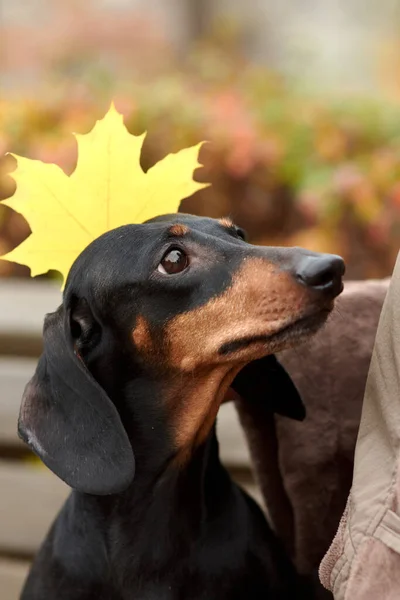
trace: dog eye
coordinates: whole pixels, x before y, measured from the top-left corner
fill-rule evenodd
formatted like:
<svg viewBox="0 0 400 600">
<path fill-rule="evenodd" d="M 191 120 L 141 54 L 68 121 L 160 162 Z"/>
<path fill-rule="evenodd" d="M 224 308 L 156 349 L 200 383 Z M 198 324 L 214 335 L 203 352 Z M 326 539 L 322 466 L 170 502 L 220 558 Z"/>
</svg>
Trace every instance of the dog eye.
<svg viewBox="0 0 400 600">
<path fill-rule="evenodd" d="M 240 228 L 236 228 L 236 233 L 238 237 L 244 241 L 246 241 L 247 237 L 246 232 L 244 230 Z"/>
<path fill-rule="evenodd" d="M 158 271 L 161 273 L 170 275 L 179 273 L 183 271 L 188 266 L 189 262 L 187 255 L 180 249 L 175 248 L 171 249 L 166 253 L 158 266 Z"/>
</svg>

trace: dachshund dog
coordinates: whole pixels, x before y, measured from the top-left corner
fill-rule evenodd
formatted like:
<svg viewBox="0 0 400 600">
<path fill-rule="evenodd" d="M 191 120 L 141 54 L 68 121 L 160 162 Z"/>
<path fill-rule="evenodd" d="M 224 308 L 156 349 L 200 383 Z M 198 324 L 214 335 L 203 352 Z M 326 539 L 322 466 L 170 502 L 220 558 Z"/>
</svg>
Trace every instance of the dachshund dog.
<svg viewBox="0 0 400 600">
<path fill-rule="evenodd" d="M 36 372 L 24 391 L 19 420 L 19 435 L 55 474 L 73 489 L 38 554 L 22 592 L 22 600 L 290 600 L 310 597 L 255 502 L 234 484 L 219 461 L 215 425 L 218 409 L 230 385 L 243 396 L 262 395 L 270 366 L 279 369 L 272 354 L 306 339 L 325 322 L 342 287 L 344 264 L 340 257 L 292 248 L 257 247 L 245 242 L 243 232 L 230 221 L 175 214 L 153 219 L 144 224 L 124 226 L 103 235 L 82 252 L 70 271 L 60 308 L 45 318 L 44 347 Z M 287 396 L 296 391 L 289 382 L 282 389 L 282 413 L 291 412 Z M 280 399 L 264 397 L 265 405 L 280 411 Z M 295 405 L 291 416 L 302 418 L 304 408 Z"/>
</svg>

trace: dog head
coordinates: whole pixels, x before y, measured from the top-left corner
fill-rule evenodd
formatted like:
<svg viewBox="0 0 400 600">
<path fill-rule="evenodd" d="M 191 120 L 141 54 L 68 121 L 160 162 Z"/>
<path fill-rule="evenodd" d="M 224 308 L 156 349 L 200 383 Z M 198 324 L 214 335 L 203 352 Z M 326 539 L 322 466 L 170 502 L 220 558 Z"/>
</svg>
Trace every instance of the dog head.
<svg viewBox="0 0 400 600">
<path fill-rule="evenodd" d="M 71 269 L 60 308 L 46 318 L 44 329 L 44 349 L 35 374 L 25 389 L 19 420 L 20 435 L 56 474 L 74 488 L 92 494 L 108 494 L 124 490 L 133 479 L 135 467 L 134 455 L 155 453 L 154 448 L 148 449 L 149 439 L 158 439 L 157 452 L 165 456 L 186 456 L 207 437 L 214 421 L 219 405 L 231 383 L 246 396 L 246 380 L 254 389 L 255 367 L 263 368 L 260 359 L 302 341 L 320 328 L 333 308 L 334 299 L 342 290 L 343 260 L 337 256 L 315 253 L 297 248 L 256 247 L 247 243 L 241 230 L 228 220 L 221 221 L 179 214 L 158 218 L 141 225 L 128 225 L 109 232 L 93 242 L 78 258 Z"/>
</svg>

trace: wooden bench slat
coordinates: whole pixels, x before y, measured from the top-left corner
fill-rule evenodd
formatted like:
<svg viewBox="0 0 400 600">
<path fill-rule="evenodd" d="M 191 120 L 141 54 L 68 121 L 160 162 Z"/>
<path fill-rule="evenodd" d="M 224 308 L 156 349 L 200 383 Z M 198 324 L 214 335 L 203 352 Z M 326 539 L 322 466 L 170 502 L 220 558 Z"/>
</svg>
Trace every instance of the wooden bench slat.
<svg viewBox="0 0 400 600">
<path fill-rule="evenodd" d="M 29 569 L 29 563 L 24 561 L 15 561 L 3 559 L 0 558 L 0 580 L 1 600 L 19 600 L 21 590 Z"/>
<path fill-rule="evenodd" d="M 0 331 L 13 333 L 17 332 L 33 334 L 41 336 L 43 324 L 43 320 L 46 313 L 54 311 L 61 302 L 61 292 L 57 283 L 30 280 L 8 279 L 0 279 Z"/>
<path fill-rule="evenodd" d="M 54 311 L 61 302 L 61 293 L 58 284 L 53 282 L 12 279 L 0 279 L 0 354 L 27 356 L 37 356 L 41 353 L 43 320 L 46 313 Z"/>
<path fill-rule="evenodd" d="M 247 444 L 243 430 L 239 422 L 239 417 L 232 401 L 221 406 L 218 414 L 217 423 L 217 432 L 220 448 L 220 456 L 223 463 L 228 466 L 233 466 L 246 468 L 250 468 L 251 460 Z"/>
<path fill-rule="evenodd" d="M 17 421 L 22 395 L 26 384 L 29 380 L 34 372 L 37 360 L 23 359 L 0 358 L 0 445 L 13 445 L 22 443 L 17 436 Z"/>
<path fill-rule="evenodd" d="M 0 513 L 1 517 L 0 536 L 0 551 L 26 555 L 35 552 L 42 541 L 52 521 L 69 493 L 69 488 L 47 469 L 24 464 L 17 461 L 0 461 Z"/>
</svg>

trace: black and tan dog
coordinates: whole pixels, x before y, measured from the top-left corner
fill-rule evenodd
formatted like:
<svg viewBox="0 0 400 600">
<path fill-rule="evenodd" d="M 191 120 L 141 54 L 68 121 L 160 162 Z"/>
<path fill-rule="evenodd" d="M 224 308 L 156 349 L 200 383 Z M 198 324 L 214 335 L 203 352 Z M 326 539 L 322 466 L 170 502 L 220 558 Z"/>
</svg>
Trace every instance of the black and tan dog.
<svg viewBox="0 0 400 600">
<path fill-rule="evenodd" d="M 68 279 L 61 307 L 45 319 L 44 348 L 36 373 L 25 389 L 19 420 L 20 434 L 47 466 L 74 489 L 63 508 L 36 559 L 23 591 L 23 600 L 194 600 L 291 599 L 308 597 L 256 504 L 233 483 L 219 461 L 214 421 L 220 404 L 231 384 L 244 396 L 264 393 L 259 382 L 266 381 L 272 353 L 305 339 L 324 323 L 342 286 L 343 262 L 339 257 L 314 253 L 296 248 L 256 247 L 245 243 L 242 232 L 229 221 L 178 215 L 160 217 L 142 225 L 129 225 L 109 232 L 91 244 L 76 260 Z M 262 398 L 281 413 L 291 409 L 287 395 L 295 391 L 289 382 L 282 390 L 281 408 L 279 398 Z M 293 405 L 293 416 L 302 417 L 303 406 Z"/>
</svg>

